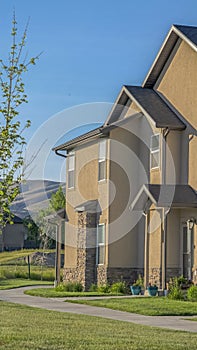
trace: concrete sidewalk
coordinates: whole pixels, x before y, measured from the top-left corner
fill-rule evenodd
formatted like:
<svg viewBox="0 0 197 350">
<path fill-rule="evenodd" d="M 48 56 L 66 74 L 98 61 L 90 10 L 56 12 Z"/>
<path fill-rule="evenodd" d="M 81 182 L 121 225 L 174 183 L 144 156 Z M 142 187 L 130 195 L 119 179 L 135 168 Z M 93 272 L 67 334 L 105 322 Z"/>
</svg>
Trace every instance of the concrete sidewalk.
<svg viewBox="0 0 197 350">
<path fill-rule="evenodd" d="M 185 331 L 197 333 L 197 323 L 189 320 L 184 320 L 182 316 L 146 316 L 114 310 L 104 308 L 72 303 L 64 302 L 65 298 L 46 298 L 29 296 L 24 294 L 24 290 L 31 289 L 34 287 L 30 287 L 26 287 L 8 290 L 0 290 L 0 300 L 15 303 L 21 304 L 33 307 L 36 307 L 48 310 L 71 313 L 76 314 L 80 314 L 105 318 L 110 319 L 134 323 L 154 327 L 158 327 L 165 328 L 173 330 Z M 192 317 L 185 316 L 185 318 L 190 318 Z"/>
</svg>

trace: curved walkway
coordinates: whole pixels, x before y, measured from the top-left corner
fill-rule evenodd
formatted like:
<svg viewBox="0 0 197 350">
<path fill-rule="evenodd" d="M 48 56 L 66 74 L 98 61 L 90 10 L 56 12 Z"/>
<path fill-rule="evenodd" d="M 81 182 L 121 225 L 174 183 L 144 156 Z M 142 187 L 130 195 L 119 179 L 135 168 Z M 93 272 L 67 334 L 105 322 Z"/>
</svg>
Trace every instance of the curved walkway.
<svg viewBox="0 0 197 350">
<path fill-rule="evenodd" d="M 68 303 L 64 302 L 66 298 L 47 298 L 30 296 L 23 293 L 28 289 L 32 289 L 32 285 L 31 287 L 24 287 L 15 289 L 5 290 L 0 290 L 0 300 L 15 303 L 21 304 L 33 307 L 36 307 L 48 310 L 78 314 L 101 317 L 116 320 L 134 323 L 148 326 L 165 328 L 173 330 L 185 331 L 197 333 L 197 322 L 192 321 L 183 319 L 183 316 L 147 316 L 136 314 L 104 308 L 98 307 L 79 304 Z M 187 319 L 191 317 L 186 316 Z"/>
</svg>

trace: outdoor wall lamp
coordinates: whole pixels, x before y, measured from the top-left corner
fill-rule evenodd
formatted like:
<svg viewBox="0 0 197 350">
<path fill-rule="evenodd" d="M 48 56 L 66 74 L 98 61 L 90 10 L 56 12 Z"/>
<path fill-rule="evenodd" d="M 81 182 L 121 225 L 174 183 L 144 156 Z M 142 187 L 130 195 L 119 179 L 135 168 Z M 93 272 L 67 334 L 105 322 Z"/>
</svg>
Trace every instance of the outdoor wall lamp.
<svg viewBox="0 0 197 350">
<path fill-rule="evenodd" d="M 195 223 L 196 225 L 196 220 L 193 218 L 191 218 L 187 220 L 187 226 L 189 230 L 192 230 L 194 226 Z"/>
</svg>

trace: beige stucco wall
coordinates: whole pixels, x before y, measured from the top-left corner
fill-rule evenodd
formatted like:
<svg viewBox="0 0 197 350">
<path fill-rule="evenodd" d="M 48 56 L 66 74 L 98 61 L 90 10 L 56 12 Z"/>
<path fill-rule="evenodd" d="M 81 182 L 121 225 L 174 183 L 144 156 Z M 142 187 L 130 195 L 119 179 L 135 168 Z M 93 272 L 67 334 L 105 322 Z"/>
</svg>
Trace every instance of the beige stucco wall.
<svg viewBox="0 0 197 350">
<path fill-rule="evenodd" d="M 99 221 L 101 223 L 107 223 L 108 219 L 108 185 L 106 181 L 98 182 L 98 143 L 99 139 L 86 143 L 85 145 L 79 146 L 74 149 L 75 153 L 75 185 L 73 189 L 66 188 L 66 211 L 68 220 L 66 224 L 65 260 L 65 267 L 74 267 L 77 263 L 77 214 L 74 209 L 77 206 L 89 200 L 94 200 L 98 199 L 100 206 L 102 210 Z M 109 168 L 108 161 L 107 163 L 106 176 L 108 176 Z M 105 261 L 107 262 L 108 253 L 106 248 L 106 256 Z M 107 238 L 107 231 L 106 236 Z"/>
<path fill-rule="evenodd" d="M 179 184 L 182 182 L 186 183 L 187 175 L 187 152 L 185 148 L 185 152 L 184 157 L 181 156 L 182 152 L 182 141 L 183 143 L 182 133 L 178 131 L 170 131 L 167 136 L 166 141 L 166 165 L 164 170 L 166 174 L 166 183 L 170 183 L 171 184 L 175 183 Z M 185 166 L 183 167 L 185 175 L 182 172 L 181 162 L 184 162 Z M 185 181 L 181 181 L 183 180 L 183 177 Z"/>
<path fill-rule="evenodd" d="M 197 74 L 197 53 L 186 43 L 182 41 L 159 85 L 156 89 L 163 94 L 172 104 L 189 122 L 196 130 L 197 127 L 196 109 L 197 103 L 197 92 L 196 88 Z"/>
<path fill-rule="evenodd" d="M 155 89 L 161 93 L 175 108 L 183 117 L 187 126 L 186 130 L 181 132 L 182 137 L 179 132 L 170 132 L 168 138 L 168 142 L 172 145 L 171 150 L 174 155 L 175 164 L 177 179 L 178 183 L 188 183 L 196 189 L 197 187 L 196 165 L 197 161 L 197 145 L 196 136 L 189 142 L 189 138 L 196 133 L 197 123 L 196 111 L 197 105 L 197 91 L 196 87 L 197 75 L 197 53 L 186 43 L 180 40 L 180 43 L 174 53 L 170 60 L 164 69 L 155 86 Z"/>
<path fill-rule="evenodd" d="M 144 144 L 149 142 L 149 136 L 146 134 L 147 140 L 140 136 L 140 130 L 144 130 L 144 125 L 143 116 L 140 115 L 132 121 L 130 120 L 126 121 L 123 127 L 114 129 L 110 132 L 110 181 L 113 185 L 113 189 L 109 195 L 110 206 L 109 207 L 109 242 L 111 243 L 109 247 L 109 266 L 114 267 L 130 267 L 143 268 L 144 254 L 144 226 L 139 224 L 140 217 L 135 217 L 135 214 L 130 211 L 129 207 L 141 187 L 143 183 L 149 182 L 149 149 Z M 151 127 L 150 132 L 151 135 Z"/>
<path fill-rule="evenodd" d="M 167 268 L 175 268 L 180 267 L 180 262 L 181 256 L 180 258 L 181 242 L 181 236 L 180 231 L 181 231 L 180 210 L 178 209 L 171 209 L 167 217 L 167 247 L 166 245 L 167 253 Z"/>
<path fill-rule="evenodd" d="M 160 212 L 159 212 L 155 210 L 151 210 L 149 214 L 148 236 L 148 246 L 149 248 L 148 255 L 149 269 L 154 268 L 160 268 L 161 266 L 161 227 L 160 222 L 161 224 Z"/>
</svg>

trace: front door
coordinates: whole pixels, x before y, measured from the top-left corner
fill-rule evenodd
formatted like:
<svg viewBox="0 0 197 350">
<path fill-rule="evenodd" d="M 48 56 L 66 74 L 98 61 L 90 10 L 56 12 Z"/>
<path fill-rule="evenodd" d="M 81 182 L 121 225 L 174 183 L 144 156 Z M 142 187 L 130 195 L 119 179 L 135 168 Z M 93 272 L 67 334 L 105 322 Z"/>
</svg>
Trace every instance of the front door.
<svg viewBox="0 0 197 350">
<path fill-rule="evenodd" d="M 189 280 L 192 280 L 192 276 L 193 258 L 193 246 L 194 248 L 193 239 L 193 229 L 189 229 L 186 225 L 184 226 L 183 227 L 183 276 Z"/>
</svg>

